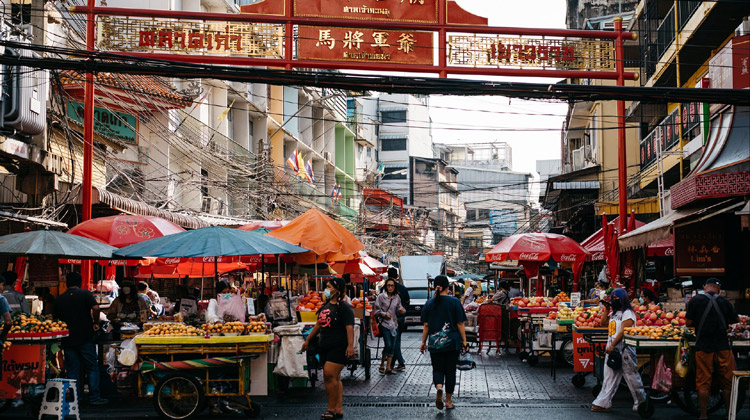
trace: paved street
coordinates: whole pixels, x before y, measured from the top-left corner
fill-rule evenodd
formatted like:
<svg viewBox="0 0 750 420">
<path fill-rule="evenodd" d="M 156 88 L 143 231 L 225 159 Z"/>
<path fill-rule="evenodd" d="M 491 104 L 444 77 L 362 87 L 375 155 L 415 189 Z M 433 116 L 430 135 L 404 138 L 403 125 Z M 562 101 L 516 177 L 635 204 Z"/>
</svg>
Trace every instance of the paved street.
<svg viewBox="0 0 750 420">
<path fill-rule="evenodd" d="M 405 357 L 409 365 L 405 373 L 382 377 L 374 366 L 372 379 L 368 382 L 364 380 L 364 372 L 360 367 L 351 378 L 348 371 L 344 372 L 345 410 L 347 419 L 371 419 L 377 417 L 386 417 L 402 419 L 463 419 L 478 418 L 507 419 L 541 419 L 553 415 L 555 420 L 639 418 L 629 410 L 632 403 L 628 391 L 620 391 L 615 400 L 613 413 L 590 413 L 591 389 L 596 382 L 589 376 L 585 387 L 576 389 L 569 381 L 573 374 L 571 368 L 560 368 L 556 383 L 551 380 L 549 358 L 543 358 L 538 366 L 533 368 L 523 363 L 514 355 L 495 356 L 494 351 L 489 355 L 476 356 L 477 369 L 467 372 L 460 372 L 456 401 L 458 408 L 454 411 L 439 411 L 433 406 L 429 356 L 420 354 L 418 348 L 419 332 L 408 332 L 404 340 Z M 268 419 L 292 418 L 297 419 L 317 419 L 325 409 L 325 394 L 320 380 L 316 388 L 294 388 L 256 400 L 262 407 L 261 418 Z M 83 407 L 82 418 L 87 419 L 133 419 L 158 417 L 149 400 L 113 401 L 108 407 Z M 658 406 L 654 419 L 676 420 L 690 418 L 678 408 L 663 404 Z M 9 409 L 1 418 L 29 419 L 28 413 L 20 409 Z M 750 411 L 746 408 L 738 418 L 750 419 Z M 241 418 L 241 415 L 225 415 L 218 418 Z M 199 418 L 209 418 L 207 411 Z M 717 420 L 723 417 L 716 415 L 710 418 Z"/>
</svg>

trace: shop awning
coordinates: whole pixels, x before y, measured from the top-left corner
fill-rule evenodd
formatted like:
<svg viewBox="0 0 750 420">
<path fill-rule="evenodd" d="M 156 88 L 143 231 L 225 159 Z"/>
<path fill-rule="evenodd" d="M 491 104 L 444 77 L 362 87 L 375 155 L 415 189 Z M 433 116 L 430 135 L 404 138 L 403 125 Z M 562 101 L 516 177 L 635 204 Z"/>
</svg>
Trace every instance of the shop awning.
<svg viewBox="0 0 750 420">
<path fill-rule="evenodd" d="M 600 189 L 600 185 L 599 181 L 571 181 L 567 182 L 552 182 L 552 188 L 558 190 L 572 190 L 593 189 L 597 190 Z"/>
<path fill-rule="evenodd" d="M 24 215 L 22 214 L 4 211 L 0 211 L 0 220 L 11 220 L 20 222 L 40 225 L 47 226 L 55 228 L 67 229 L 68 225 L 65 223 L 54 221 L 39 217 Z"/>
<path fill-rule="evenodd" d="M 196 229 L 209 226 L 209 223 L 192 216 L 159 209 L 143 202 L 127 198 L 94 186 L 95 196 L 99 195 L 97 201 L 129 214 L 160 217 L 170 221 L 184 228 L 191 229 Z M 96 197 L 94 197 L 94 202 L 97 202 Z"/>
<path fill-rule="evenodd" d="M 619 239 L 619 243 L 621 251 L 647 246 L 668 239 L 671 235 L 673 226 L 680 226 L 704 220 L 731 210 L 740 206 L 744 203 L 733 200 L 728 200 L 703 208 L 692 207 L 676 210 L 654 221 L 623 235 Z"/>
</svg>

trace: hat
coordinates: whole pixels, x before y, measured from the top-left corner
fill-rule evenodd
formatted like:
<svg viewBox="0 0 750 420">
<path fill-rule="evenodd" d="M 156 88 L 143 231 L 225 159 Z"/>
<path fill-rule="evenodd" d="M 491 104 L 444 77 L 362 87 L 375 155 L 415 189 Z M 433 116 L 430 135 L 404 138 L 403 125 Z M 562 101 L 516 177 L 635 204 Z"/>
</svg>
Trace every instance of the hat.
<svg viewBox="0 0 750 420">
<path fill-rule="evenodd" d="M 717 278 L 710 278 L 705 281 L 704 285 L 714 284 L 720 287 L 721 287 L 721 283 L 719 279 Z"/>
<path fill-rule="evenodd" d="M 477 287 L 477 283 L 474 281 L 472 281 L 471 284 L 472 287 Z"/>
</svg>

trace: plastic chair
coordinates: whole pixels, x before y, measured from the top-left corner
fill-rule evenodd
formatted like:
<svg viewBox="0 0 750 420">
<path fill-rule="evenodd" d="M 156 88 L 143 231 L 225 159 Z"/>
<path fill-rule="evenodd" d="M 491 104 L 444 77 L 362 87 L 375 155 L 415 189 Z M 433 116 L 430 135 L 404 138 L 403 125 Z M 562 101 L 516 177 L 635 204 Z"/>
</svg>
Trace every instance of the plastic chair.
<svg viewBox="0 0 750 420">
<path fill-rule="evenodd" d="M 76 380 L 68 379 L 50 379 L 47 380 L 38 419 L 41 420 L 48 416 L 53 416 L 59 420 L 64 420 L 71 416 L 80 419 L 76 384 Z"/>
</svg>

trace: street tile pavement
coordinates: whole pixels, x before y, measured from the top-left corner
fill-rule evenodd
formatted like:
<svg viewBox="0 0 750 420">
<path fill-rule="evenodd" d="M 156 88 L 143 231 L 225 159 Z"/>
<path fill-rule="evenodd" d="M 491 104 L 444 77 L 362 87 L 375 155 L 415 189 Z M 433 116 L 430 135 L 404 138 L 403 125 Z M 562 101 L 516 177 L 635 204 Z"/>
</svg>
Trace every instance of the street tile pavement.
<svg viewBox="0 0 750 420">
<path fill-rule="evenodd" d="M 538 365 L 533 367 L 523 362 L 513 353 L 503 352 L 500 356 L 493 350 L 478 355 L 475 348 L 471 354 L 478 368 L 468 371 L 458 371 L 457 378 L 456 396 L 463 399 L 508 401 L 529 400 L 565 401 L 579 403 L 588 403 L 592 400 L 591 389 L 596 382 L 590 375 L 584 388 L 575 388 L 570 381 L 574 373 L 570 367 L 557 366 L 557 380 L 553 381 L 551 374 L 551 362 L 549 357 L 541 357 Z M 407 364 L 406 371 L 391 375 L 381 375 L 378 371 L 382 349 L 382 341 L 370 339 L 368 345 L 372 351 L 373 361 L 370 380 L 366 380 L 363 367 L 358 367 L 351 375 L 348 370 L 342 371 L 342 380 L 344 384 L 344 395 L 352 397 L 401 398 L 434 396 L 436 390 L 432 386 L 432 372 L 429 354 L 421 354 L 419 350 L 421 339 L 421 333 L 414 331 L 404 333 L 402 340 L 402 351 Z M 321 380 L 315 385 L 322 391 L 324 387 Z"/>
</svg>

